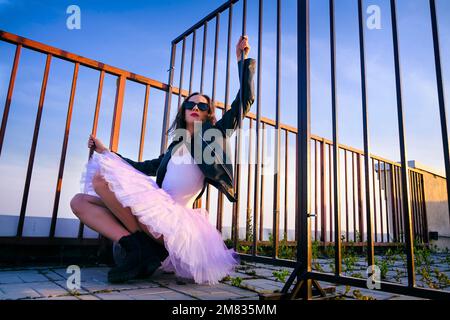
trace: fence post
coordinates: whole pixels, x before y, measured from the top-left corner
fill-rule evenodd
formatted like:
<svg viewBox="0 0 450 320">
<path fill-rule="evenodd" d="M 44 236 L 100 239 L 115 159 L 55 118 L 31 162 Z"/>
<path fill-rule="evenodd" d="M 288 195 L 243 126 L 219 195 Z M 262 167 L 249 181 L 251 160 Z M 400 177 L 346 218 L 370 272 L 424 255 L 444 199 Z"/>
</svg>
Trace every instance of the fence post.
<svg viewBox="0 0 450 320">
<path fill-rule="evenodd" d="M 117 84 L 115 101 L 113 118 L 111 131 L 110 144 L 110 151 L 117 151 L 118 147 L 120 132 L 120 128 L 123 105 L 124 95 L 126 81 L 126 77 L 122 75 L 117 80 Z"/>
</svg>

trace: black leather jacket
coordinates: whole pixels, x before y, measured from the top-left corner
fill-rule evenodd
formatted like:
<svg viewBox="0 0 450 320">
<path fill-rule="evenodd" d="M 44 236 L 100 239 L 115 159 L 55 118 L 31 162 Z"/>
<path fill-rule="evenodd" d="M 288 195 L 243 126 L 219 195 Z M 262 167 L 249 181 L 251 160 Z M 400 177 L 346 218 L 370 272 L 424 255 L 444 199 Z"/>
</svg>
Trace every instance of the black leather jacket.
<svg viewBox="0 0 450 320">
<path fill-rule="evenodd" d="M 228 111 L 224 113 L 221 119 L 217 121 L 214 125 L 205 121 L 201 126 L 201 130 L 197 130 L 192 137 L 192 143 L 187 144 L 192 155 L 205 177 L 203 188 L 196 199 L 201 197 L 205 189 L 207 183 L 211 184 L 227 196 L 231 202 L 237 202 L 237 195 L 234 188 L 234 178 L 233 167 L 230 161 L 224 161 L 229 158 L 231 153 L 229 147 L 228 139 L 237 128 L 239 119 L 240 92 L 238 92 Z M 156 181 L 159 187 L 161 187 L 173 149 L 179 147 L 180 140 L 173 140 L 165 152 L 155 159 L 137 162 L 124 157 L 115 151 L 115 153 L 125 160 L 136 169 L 150 176 L 157 176 Z M 255 99 L 254 78 L 256 63 L 255 59 L 248 58 L 244 60 L 244 65 L 243 82 L 241 87 L 243 92 L 243 100 L 241 117 L 243 118 L 249 110 Z M 221 144 L 225 146 L 222 150 L 222 157 L 223 161 L 215 161 L 211 163 L 204 161 L 197 161 L 198 153 L 195 153 L 194 149 L 205 151 L 215 156 L 217 148 L 213 150 L 209 144 L 213 141 L 208 141 L 207 137 L 204 133 L 211 129 L 219 130 L 220 136 L 224 139 Z M 239 71 L 243 61 L 239 61 L 238 65 Z"/>
</svg>

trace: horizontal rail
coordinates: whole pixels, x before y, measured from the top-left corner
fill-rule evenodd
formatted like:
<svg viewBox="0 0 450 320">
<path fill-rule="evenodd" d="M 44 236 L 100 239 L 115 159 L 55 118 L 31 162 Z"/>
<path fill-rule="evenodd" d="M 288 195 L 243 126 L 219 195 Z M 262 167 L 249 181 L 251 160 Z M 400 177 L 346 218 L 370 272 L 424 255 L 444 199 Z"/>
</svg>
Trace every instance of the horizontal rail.
<svg viewBox="0 0 450 320">
<path fill-rule="evenodd" d="M 221 13 L 229 8 L 231 4 L 233 4 L 239 1 L 240 0 L 230 0 L 225 3 L 213 11 L 205 17 L 188 29 L 179 36 L 172 41 L 172 44 L 176 44 L 180 42 L 181 41 L 195 30 L 203 26 L 203 25 L 216 17 L 216 15 Z"/>
<path fill-rule="evenodd" d="M 147 84 L 154 88 L 166 91 L 168 90 L 168 85 L 153 79 L 128 71 L 91 59 L 51 46 L 29 39 L 4 31 L 0 29 L 0 40 L 11 43 L 11 44 L 20 45 L 24 48 L 26 48 L 46 54 L 50 54 L 54 57 L 71 62 L 81 64 L 79 65 L 102 71 L 104 71 L 108 73 L 119 77 L 122 76 L 129 80 L 143 84 Z"/>
</svg>

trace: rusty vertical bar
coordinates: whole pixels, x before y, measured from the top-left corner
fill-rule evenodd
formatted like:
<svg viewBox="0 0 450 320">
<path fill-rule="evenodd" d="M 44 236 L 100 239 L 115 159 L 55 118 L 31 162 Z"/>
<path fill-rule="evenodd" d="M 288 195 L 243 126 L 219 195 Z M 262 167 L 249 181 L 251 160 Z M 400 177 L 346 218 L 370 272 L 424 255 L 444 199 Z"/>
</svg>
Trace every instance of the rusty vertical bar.
<svg viewBox="0 0 450 320">
<path fill-rule="evenodd" d="M 400 214 L 401 210 L 400 211 L 399 194 L 399 188 L 398 173 L 397 166 L 393 166 L 394 181 L 395 193 L 394 192 L 395 200 L 396 215 L 397 227 L 397 242 L 401 242 L 402 241 L 401 234 L 401 218 Z"/>
<path fill-rule="evenodd" d="M 330 243 L 333 242 L 333 206 L 334 206 L 332 193 L 333 195 L 332 172 L 333 172 L 332 167 L 333 160 L 332 156 L 331 145 L 330 143 L 328 146 L 329 164 L 328 162 L 329 168 L 329 176 L 329 204 L 330 202 L 329 209 L 329 223 L 330 221 L 329 228 L 329 239 Z"/>
<path fill-rule="evenodd" d="M 284 197 L 284 206 L 285 210 L 284 225 L 284 238 L 287 242 L 288 238 L 288 155 L 289 157 L 288 148 L 288 130 L 285 130 L 285 175 L 284 188 L 285 192 Z"/>
<path fill-rule="evenodd" d="M 190 74 L 189 89 L 189 94 L 193 93 L 192 92 L 193 80 L 195 64 L 195 57 L 196 39 L 196 29 L 194 29 L 192 35 L 192 41 L 191 60 Z"/>
<path fill-rule="evenodd" d="M 280 201 L 279 197 L 280 189 L 280 151 L 281 129 L 280 123 L 281 119 L 281 0 L 277 0 L 277 18 L 276 57 L 276 96 L 275 105 L 276 113 L 275 128 L 276 132 L 275 143 L 275 155 L 274 164 L 275 172 L 274 176 L 273 197 L 273 246 L 274 248 L 272 256 L 274 258 L 278 258 L 279 230 Z"/>
<path fill-rule="evenodd" d="M 400 168 L 396 167 L 394 169 L 396 185 L 396 196 L 397 212 L 398 230 L 399 238 L 399 242 L 403 242 L 404 240 L 403 221 L 401 212 L 402 214 L 403 210 L 402 212 L 401 195 L 401 182 L 399 178 L 399 169 Z"/>
<path fill-rule="evenodd" d="M 12 99 L 12 95 L 14 90 L 15 81 L 21 52 L 22 45 L 18 44 L 16 47 L 14 59 L 13 64 L 11 71 L 10 77 L 7 94 L 5 102 L 0 130 L 0 155 L 1 155 L 7 123 L 11 103 Z"/>
<path fill-rule="evenodd" d="M 341 259 L 341 224 L 340 191 L 340 158 L 338 136 L 338 103 L 337 98 L 336 65 L 336 42 L 335 27 L 334 0 L 330 0 L 329 3 L 330 29 L 330 46 L 331 68 L 331 80 L 332 102 L 332 112 L 333 158 L 333 180 L 334 214 L 334 220 L 335 232 L 334 236 L 335 244 L 335 275 L 339 276 L 342 270 Z"/>
<path fill-rule="evenodd" d="M 70 130 L 71 120 L 72 116 L 74 99 L 76 90 L 77 80 L 79 68 L 79 63 L 77 62 L 74 66 L 73 76 L 68 108 L 66 119 L 65 127 L 65 131 L 64 135 L 60 161 L 54 202 L 50 229 L 49 236 L 50 238 L 54 238 L 56 229 L 58 210 L 63 177 L 65 161 L 67 152 L 67 148 Z"/>
<path fill-rule="evenodd" d="M 394 186 L 395 212 L 395 218 L 397 222 L 397 232 L 396 230 L 397 236 L 397 242 L 401 242 L 402 241 L 401 236 L 401 229 L 402 221 L 400 215 L 401 210 L 400 209 L 399 197 L 398 188 L 398 181 L 397 166 L 393 166 L 394 180 Z"/>
<path fill-rule="evenodd" d="M 220 231 L 221 233 L 223 232 L 222 228 L 223 222 L 223 214 L 222 216 L 223 208 L 223 194 L 220 192 L 218 192 L 217 212 L 216 223 L 216 229 Z"/>
<path fill-rule="evenodd" d="M 419 187 L 420 189 L 419 182 L 418 173 L 416 172 L 414 173 L 415 189 L 415 193 L 417 213 L 418 231 L 419 236 L 420 234 L 420 239 L 423 243 L 424 241 L 423 228 L 423 224 L 421 212 L 420 197 L 420 192 Z"/>
<path fill-rule="evenodd" d="M 423 200 L 421 194 L 421 174 L 417 173 L 416 174 L 416 178 L 417 184 L 416 182 L 417 188 L 417 195 L 418 209 L 420 224 L 420 231 L 423 244 L 427 242 L 425 240 L 426 236 L 426 231 L 424 228 L 424 217 L 423 206 L 422 204 Z"/>
<path fill-rule="evenodd" d="M 305 299 L 311 299 L 312 295 L 311 280 L 300 276 L 301 275 L 311 271 L 311 249 L 310 182 L 310 150 L 311 128 L 310 117 L 311 113 L 310 96 L 310 46 L 309 11 L 309 0 L 301 0 L 297 2 L 297 34 L 298 84 L 298 101 L 297 124 L 298 132 L 297 139 L 298 149 L 296 167 L 298 167 L 296 178 L 297 191 L 296 202 L 296 213 L 299 219 L 298 239 L 300 240 L 297 249 L 297 259 L 299 270 L 297 277 L 297 281 L 303 281 L 304 285 L 301 288 L 301 297 Z M 282 288 L 282 292 L 287 292 L 287 285 Z M 292 274 L 288 282 L 291 282 Z"/>
<path fill-rule="evenodd" d="M 363 212 L 362 185 L 361 164 L 361 156 L 358 152 L 357 159 L 357 178 L 358 198 L 358 217 L 359 227 L 360 239 L 359 241 L 363 242 L 364 240 L 364 221 Z"/>
<path fill-rule="evenodd" d="M 379 159 L 378 162 L 378 171 L 379 189 L 379 195 L 380 213 L 380 223 L 381 241 L 383 244 L 384 240 L 384 235 L 383 218 L 383 214 L 382 195 L 382 176 L 381 172 L 382 168 L 381 167 L 381 163 Z"/>
<path fill-rule="evenodd" d="M 447 196 L 449 215 L 449 219 L 450 217 L 450 161 L 449 140 L 447 124 L 446 106 L 444 86 L 444 82 L 442 73 L 441 52 L 440 48 L 439 31 L 435 0 L 429 0 L 430 8 L 430 12 L 432 29 L 436 76 L 438 96 L 440 120 L 444 159 L 446 176 Z"/>
<path fill-rule="evenodd" d="M 207 35 L 208 25 L 207 21 L 205 21 L 204 26 L 203 40 L 202 55 L 201 73 L 200 88 L 200 93 L 203 93 L 204 79 L 205 60 L 206 58 L 206 51 Z"/>
<path fill-rule="evenodd" d="M 403 210 L 403 204 L 401 192 L 402 187 L 401 182 L 400 172 L 400 168 L 396 168 L 396 178 L 398 183 L 397 186 L 397 191 L 399 207 L 399 219 L 400 223 L 399 224 L 401 237 L 401 241 L 405 242 L 405 233 L 404 218 L 402 214 Z"/>
<path fill-rule="evenodd" d="M 183 37 L 182 44 L 182 53 L 180 71 L 179 89 L 178 100 L 178 109 L 179 109 L 181 105 L 181 101 L 183 86 L 184 71 L 185 57 L 185 51 L 186 41 L 186 37 Z"/>
<path fill-rule="evenodd" d="M 101 102 L 102 92 L 105 72 L 103 69 L 100 73 L 99 77 L 99 81 L 97 93 L 96 103 L 93 122 L 91 133 L 94 136 L 96 136 L 97 131 L 99 114 Z M 83 238 L 84 228 L 84 224 L 80 221 L 79 223 L 78 238 L 81 239 Z M 94 151 L 94 148 L 91 148 L 89 152 L 89 157 L 90 159 Z"/>
<path fill-rule="evenodd" d="M 420 176 L 421 201 L 422 213 L 423 220 L 423 224 L 425 241 L 427 243 L 429 243 L 428 224 L 426 210 L 426 203 L 424 183 L 424 176 L 422 173 Z"/>
<path fill-rule="evenodd" d="M 388 201 L 387 197 L 388 197 L 387 175 L 387 164 L 386 162 L 382 162 L 384 163 L 383 168 L 385 188 L 385 195 L 384 200 L 385 198 L 386 216 L 386 228 L 387 240 L 388 244 L 390 242 L 389 225 L 389 216 Z"/>
<path fill-rule="evenodd" d="M 228 15 L 227 46 L 226 71 L 225 69 L 225 91 L 224 108 L 222 111 L 222 115 L 228 110 L 229 88 L 229 80 L 230 58 L 231 41 L 232 25 L 232 15 L 233 5 L 231 2 L 228 11 L 229 15 Z M 223 211 L 224 195 L 222 192 L 218 192 L 218 224 L 220 224 L 220 228 L 222 228 L 223 220 Z M 225 141 L 225 145 L 227 145 L 228 141 Z"/>
<path fill-rule="evenodd" d="M 321 147 L 320 148 L 320 160 L 321 158 L 320 165 L 321 175 L 320 179 L 321 189 L 321 233 L 320 240 L 324 246 L 325 243 L 326 237 L 326 210 L 325 189 L 325 172 L 326 174 L 325 167 L 325 143 L 324 138 L 320 143 Z"/>
<path fill-rule="evenodd" d="M 419 217 L 421 226 L 421 230 L 420 230 L 422 237 L 422 241 L 427 244 L 426 238 L 426 234 L 427 232 L 425 228 L 425 223 L 423 207 L 422 202 L 423 204 L 421 185 L 421 178 L 422 174 L 416 173 L 417 187 L 417 193 L 419 212 Z"/>
<path fill-rule="evenodd" d="M 256 105 L 256 134 L 255 173 L 254 198 L 254 208 L 253 219 L 254 231 L 252 251 L 252 255 L 256 257 L 257 249 L 257 227 L 259 222 L 260 204 L 260 195 L 259 191 L 260 187 L 260 176 L 261 172 L 260 167 L 260 152 L 261 118 L 261 84 L 262 46 L 262 34 L 263 12 L 263 0 L 259 0 L 258 15 L 258 47 L 257 80 Z M 262 240 L 261 236 L 259 239 Z"/>
<path fill-rule="evenodd" d="M 239 90 L 240 98 L 240 102 L 238 114 L 238 124 L 236 132 L 235 157 L 235 190 L 238 195 L 240 194 L 241 160 L 241 144 L 242 112 L 243 94 L 242 90 Z M 239 218 L 240 198 L 238 197 L 237 201 L 233 203 L 234 222 L 233 225 L 235 227 L 234 240 L 234 244 L 236 249 L 239 239 Z M 247 7 L 247 1 L 243 0 L 242 30 L 242 36 L 246 34 Z M 242 50 L 241 57 L 242 63 L 239 71 L 240 83 L 242 83 L 243 79 L 244 56 L 244 52 Z"/>
<path fill-rule="evenodd" d="M 352 199 L 353 215 L 353 236 L 354 242 L 357 242 L 357 238 L 356 229 L 357 231 L 356 222 L 356 204 L 355 185 L 355 152 L 351 152 L 352 158 L 352 193 L 353 201 Z"/>
<path fill-rule="evenodd" d="M 138 161 L 142 161 L 144 147 L 145 141 L 146 126 L 148 110 L 148 106 L 150 90 L 150 86 L 148 83 L 146 86 L 144 101 L 143 111 L 141 123 L 141 127 L 140 140 L 138 156 Z"/>
<path fill-rule="evenodd" d="M 374 254 L 373 231 L 373 227 L 372 223 L 373 219 L 373 215 L 370 194 L 370 185 L 369 162 L 370 151 L 369 148 L 369 138 L 368 125 L 369 121 L 368 117 L 367 94 L 366 64 L 365 51 L 365 36 L 364 32 L 365 28 L 365 12 L 363 6 L 362 0 L 358 0 L 358 20 L 360 59 L 361 77 L 362 109 L 363 121 L 363 133 L 364 155 L 365 192 L 366 210 L 366 223 L 367 245 L 367 258 L 368 266 L 374 265 Z"/>
<path fill-rule="evenodd" d="M 344 176 L 345 190 L 345 204 L 346 230 L 346 242 L 349 242 L 349 223 L 348 194 L 348 167 L 347 158 L 348 158 L 347 154 L 347 150 L 344 149 L 344 172 L 345 178 Z"/>
<path fill-rule="evenodd" d="M 391 191 L 390 193 L 391 197 L 392 219 L 393 229 L 392 227 L 393 236 L 393 240 L 394 242 L 398 242 L 397 217 L 397 208 L 395 191 L 394 178 L 394 166 L 391 162 L 390 167 L 390 187 Z"/>
<path fill-rule="evenodd" d="M 294 229 L 294 236 L 296 244 L 299 245 L 299 217 L 296 211 L 294 221 L 295 224 Z M 298 206 L 297 201 L 298 199 L 297 194 L 298 190 L 298 186 L 296 183 L 294 189 L 294 194 L 296 195 L 294 203 L 294 207 L 297 208 Z M 296 160 L 297 162 L 298 152 L 298 140 L 296 137 L 295 142 L 295 150 Z M 297 176 L 298 172 L 298 168 L 297 166 L 293 169 L 295 169 L 295 176 Z M 298 255 L 297 257 L 297 261 L 299 259 Z"/>
<path fill-rule="evenodd" d="M 265 123 L 262 123 L 262 134 L 261 155 L 262 159 L 261 162 L 261 180 L 260 201 L 260 221 L 259 238 L 262 242 L 264 233 L 263 235 L 264 225 L 263 226 L 264 219 L 264 203 L 263 205 L 264 197 L 264 189 L 265 191 L 264 184 L 264 161 L 265 141 Z"/>
<path fill-rule="evenodd" d="M 210 196 L 211 198 L 210 191 L 210 186 L 211 185 L 207 184 L 206 189 L 205 205 L 205 209 L 208 211 L 210 211 Z M 201 197 L 200 199 L 197 199 L 200 201 L 199 208 L 202 207 L 201 201 Z"/>
<path fill-rule="evenodd" d="M 250 234 L 250 225 L 252 221 L 251 216 L 251 196 L 250 198 L 251 191 L 252 171 L 252 167 L 251 163 L 252 159 L 252 122 L 253 122 L 251 118 L 249 118 L 249 130 L 248 159 L 248 164 L 247 168 L 248 172 L 247 195 L 246 221 L 246 240 L 250 242 L 250 235 L 254 233 L 253 232 L 252 230 Z"/>
<path fill-rule="evenodd" d="M 410 191 L 410 196 L 411 214 L 412 218 L 413 234 L 413 240 L 416 240 L 418 237 L 417 219 L 416 200 L 415 195 L 414 174 L 415 173 L 410 170 L 407 172 L 409 173 Z"/>
<path fill-rule="evenodd" d="M 411 185 L 412 193 L 411 195 L 412 199 L 412 210 L 414 214 L 415 224 L 415 233 L 418 240 L 418 241 L 422 242 L 421 224 L 420 213 L 418 194 L 417 176 L 416 172 L 411 171 L 411 181 L 412 187 Z"/>
<path fill-rule="evenodd" d="M 168 137 L 167 132 L 169 125 L 172 96 L 173 83 L 175 63 L 176 53 L 176 43 L 172 43 L 171 48 L 170 63 L 168 81 L 168 89 L 166 93 L 162 128 L 161 139 L 160 151 L 161 155 L 165 151 L 167 144 Z"/>
<path fill-rule="evenodd" d="M 216 21 L 215 37 L 214 46 L 213 68 L 212 94 L 211 97 L 214 106 L 216 102 L 216 88 L 217 68 L 217 60 L 219 45 L 219 41 L 220 21 L 220 14 L 217 14 L 215 19 Z"/>
<path fill-rule="evenodd" d="M 315 227 L 314 234 L 314 240 L 317 241 L 318 237 L 318 213 L 317 215 L 318 209 L 318 168 L 317 170 L 318 164 L 318 155 L 317 140 L 314 140 L 314 157 L 315 157 L 314 161 L 315 165 L 314 172 L 314 179 L 315 183 L 314 188 L 314 208 L 315 206 L 314 213 L 314 223 Z"/>
<path fill-rule="evenodd" d="M 402 80 L 400 66 L 399 41 L 398 36 L 397 21 L 396 2 L 395 0 L 391 0 L 391 8 L 392 30 L 393 38 L 396 86 L 397 99 L 398 121 L 400 148 L 401 162 L 402 166 L 401 169 L 402 187 L 403 211 L 405 223 L 405 231 L 408 278 L 408 286 L 411 288 L 415 286 L 414 252 L 413 241 L 411 214 L 409 198 L 408 164 L 407 159 L 403 109 L 402 92 Z"/>
<path fill-rule="evenodd" d="M 376 202 L 377 204 L 376 197 L 376 187 L 375 170 L 376 172 L 375 165 L 375 161 L 373 157 L 372 160 L 372 175 L 373 181 L 372 179 L 373 185 L 373 196 L 374 202 L 373 200 L 374 206 L 374 220 L 375 242 L 379 241 L 378 240 L 378 234 L 377 215 L 377 209 Z"/>
<path fill-rule="evenodd" d="M 119 142 L 120 130 L 121 121 L 123 105 L 124 98 L 124 94 L 126 82 L 126 76 L 120 76 L 117 80 L 117 85 L 115 101 L 113 118 L 111 131 L 110 144 L 110 151 L 117 151 Z"/>
<path fill-rule="evenodd" d="M 421 240 L 423 243 L 425 238 L 424 235 L 422 209 L 421 203 L 420 188 L 420 183 L 419 174 L 415 172 L 416 195 L 417 208 L 418 220 L 420 226 L 419 231 L 419 232 L 421 236 Z"/>
<path fill-rule="evenodd" d="M 37 142 L 38 138 L 41 120 L 47 85 L 52 55 L 51 54 L 47 54 L 46 62 L 44 72 L 41 88 L 39 101 L 37 113 L 35 123 L 34 130 L 31 147 L 28 164 L 27 172 L 24 187 L 24 189 L 19 218 L 16 236 L 21 237 L 23 233 L 23 229 L 24 225 L 26 210 L 29 193 L 30 186 L 34 162 Z"/>
<path fill-rule="evenodd" d="M 220 15 L 218 12 L 215 18 L 216 22 L 215 33 L 214 47 L 213 68 L 212 93 L 211 96 L 212 104 L 215 105 L 216 103 L 216 97 L 215 99 L 216 93 L 216 89 L 217 67 L 217 60 L 218 46 L 218 42 L 220 27 Z M 210 203 L 210 186 L 208 183 L 207 187 L 206 200 L 206 210 L 209 211 Z M 218 197 L 220 198 L 220 196 L 218 193 Z"/>
</svg>

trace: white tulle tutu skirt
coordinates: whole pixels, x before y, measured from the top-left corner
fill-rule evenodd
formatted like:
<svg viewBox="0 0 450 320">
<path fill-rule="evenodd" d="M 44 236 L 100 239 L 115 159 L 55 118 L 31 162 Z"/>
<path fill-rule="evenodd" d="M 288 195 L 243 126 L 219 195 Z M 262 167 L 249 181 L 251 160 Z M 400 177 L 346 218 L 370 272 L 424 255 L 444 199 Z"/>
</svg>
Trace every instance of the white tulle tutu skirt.
<svg viewBox="0 0 450 320">
<path fill-rule="evenodd" d="M 192 279 L 199 284 L 216 284 L 231 272 L 240 261 L 239 257 L 235 250 L 227 248 L 220 233 L 208 220 L 208 211 L 202 208 L 194 209 L 185 207 L 178 203 L 163 189 L 159 187 L 153 179 L 137 170 L 116 154 L 108 151 L 101 154 L 94 153 L 86 165 L 81 180 L 81 191 L 86 194 L 97 196 L 92 185 L 92 179 L 98 171 L 108 183 L 110 189 L 124 207 L 130 207 L 132 212 L 143 225 L 147 227 L 150 233 L 156 238 L 164 235 L 164 243 L 169 255 L 162 263 L 161 267 L 164 271 L 171 272 L 182 278 Z"/>
</svg>

